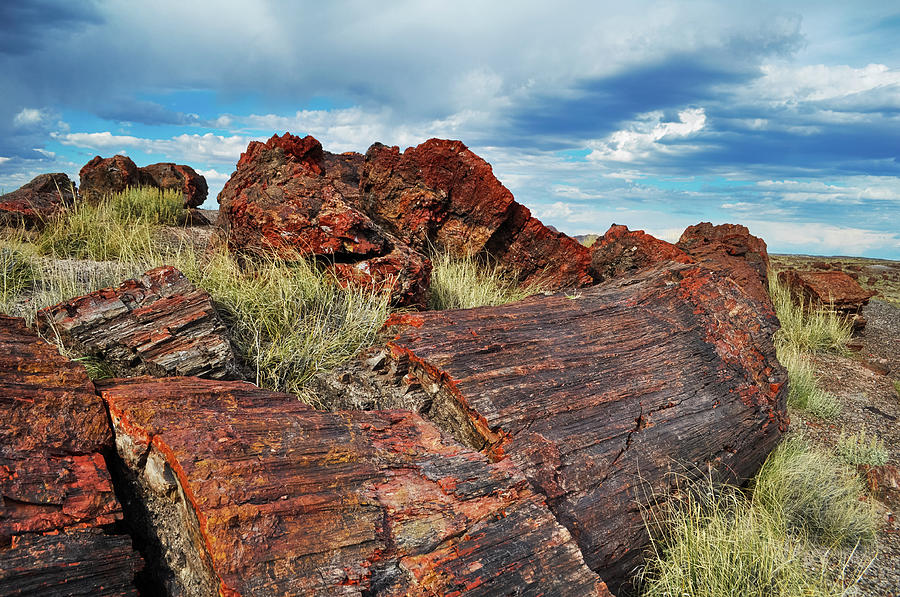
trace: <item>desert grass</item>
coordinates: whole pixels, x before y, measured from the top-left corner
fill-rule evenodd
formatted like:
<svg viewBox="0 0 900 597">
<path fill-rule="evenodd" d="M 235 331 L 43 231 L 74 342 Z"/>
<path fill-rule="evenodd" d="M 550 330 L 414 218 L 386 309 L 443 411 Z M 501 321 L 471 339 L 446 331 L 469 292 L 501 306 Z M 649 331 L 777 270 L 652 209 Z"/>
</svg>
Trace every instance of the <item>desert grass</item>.
<svg viewBox="0 0 900 597">
<path fill-rule="evenodd" d="M 889 455 L 883 441 L 874 435 L 869 435 L 863 430 L 855 433 L 847 433 L 842 430 L 835 447 L 835 453 L 842 461 L 851 466 L 855 467 L 859 465 L 879 466 L 887 464 Z"/>
<path fill-rule="evenodd" d="M 460 257 L 445 251 L 437 251 L 432 257 L 433 268 L 432 273 L 428 308 L 438 310 L 500 305 L 521 300 L 544 290 L 546 285 L 540 282 L 522 286 L 518 285 L 513 273 L 504 271 L 495 264 L 486 263 L 474 256 Z"/>
<path fill-rule="evenodd" d="M 834 419 L 841 412 L 841 403 L 834 395 L 822 389 L 815 374 L 809 354 L 801 351 L 790 345 L 783 345 L 777 348 L 778 359 L 788 372 L 789 379 L 788 406 L 805 412 L 822 419 Z"/>
</svg>

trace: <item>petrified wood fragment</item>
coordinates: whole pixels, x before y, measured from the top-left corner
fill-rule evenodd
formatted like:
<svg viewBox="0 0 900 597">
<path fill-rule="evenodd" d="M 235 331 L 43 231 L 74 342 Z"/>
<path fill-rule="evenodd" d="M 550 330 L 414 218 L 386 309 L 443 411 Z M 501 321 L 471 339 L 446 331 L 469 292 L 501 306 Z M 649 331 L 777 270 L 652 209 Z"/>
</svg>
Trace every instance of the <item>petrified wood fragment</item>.
<svg viewBox="0 0 900 597">
<path fill-rule="evenodd" d="M 790 289 L 795 300 L 809 307 L 817 308 L 824 307 L 832 309 L 847 320 L 858 330 L 865 326 L 866 320 L 862 315 L 862 309 L 876 293 L 862 288 L 858 281 L 843 271 L 804 271 L 791 269 L 783 271 L 778 274 L 779 281 Z"/>
<path fill-rule="evenodd" d="M 133 594 L 134 573 L 141 567 L 141 558 L 132 550 L 130 537 L 111 534 L 113 524 L 122 517 L 103 455 L 112 449 L 112 436 L 106 412 L 82 366 L 71 362 L 25 327 L 24 320 L 0 316 L 0 499 L 0 595 Z"/>
<path fill-rule="evenodd" d="M 35 322 L 45 335 L 58 338 L 67 346 L 80 353 L 98 358 L 112 366 L 118 375 L 194 375 L 215 378 L 227 378 L 236 376 L 236 358 L 225 326 L 215 309 L 208 293 L 195 287 L 177 268 L 167 266 L 148 271 L 141 279 L 127 280 L 116 288 L 107 288 L 40 310 Z"/>
<path fill-rule="evenodd" d="M 15 225 L 23 224 L 27 226 L 40 225 L 64 209 L 71 206 L 75 201 L 74 185 L 65 173 L 55 173 L 51 174 L 41 174 L 15 191 L 0 196 L 0 224 Z"/>
<path fill-rule="evenodd" d="M 605 586 L 586 566 L 568 531 L 557 523 L 540 495 L 534 493 L 510 461 L 493 464 L 482 454 L 468 450 L 413 413 L 399 411 L 330 413 L 313 410 L 289 395 L 270 392 L 242 382 L 218 382 L 193 378 L 135 379 L 98 382 L 114 424 L 117 448 L 155 534 L 170 572 L 166 581 L 169 591 L 187 595 L 278 595 L 282 594 L 407 595 L 608 595 Z"/>
<path fill-rule="evenodd" d="M 654 237 L 641 230 L 631 231 L 626 226 L 613 224 L 603 236 L 597 239 L 591 247 L 591 273 L 598 282 L 613 278 L 635 270 L 651 266 L 660 262 L 669 260 L 681 263 L 690 263 L 694 260 L 675 245 Z"/>
<path fill-rule="evenodd" d="M 573 533 L 589 566 L 616 588 L 637 563 L 647 540 L 638 504 L 654 493 L 663 498 L 672 472 L 696 475 L 711 469 L 715 477 L 734 481 L 752 476 L 787 426 L 785 372 L 778 364 L 771 339 L 778 322 L 725 276 L 699 265 L 666 262 L 569 295 L 538 296 L 505 306 L 396 316 L 388 325 L 398 325 L 384 355 L 368 356 L 369 386 L 390 386 L 374 392 L 374 406 L 415 408 L 467 443 L 499 460 L 511 459 L 546 498 L 558 519 Z M 347 371 L 341 382 L 352 385 L 355 373 Z"/>
</svg>

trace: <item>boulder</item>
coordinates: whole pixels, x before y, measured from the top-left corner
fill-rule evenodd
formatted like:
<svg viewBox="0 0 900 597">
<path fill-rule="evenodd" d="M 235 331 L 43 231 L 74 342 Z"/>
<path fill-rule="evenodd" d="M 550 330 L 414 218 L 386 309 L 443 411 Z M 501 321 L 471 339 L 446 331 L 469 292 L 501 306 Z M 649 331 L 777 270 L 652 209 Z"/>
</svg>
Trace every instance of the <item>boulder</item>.
<svg viewBox="0 0 900 597">
<path fill-rule="evenodd" d="M 882 465 L 864 465 L 857 465 L 857 470 L 870 493 L 889 507 L 893 509 L 900 509 L 900 469 L 893 465 L 888 464 Z"/>
<path fill-rule="evenodd" d="M 131 187 L 150 187 L 176 190 L 183 193 L 185 208 L 197 207 L 205 201 L 208 191 L 207 183 L 204 177 L 188 166 L 169 163 L 160 163 L 138 168 L 128 156 L 116 155 L 110 158 L 94 157 L 80 170 L 80 196 L 88 202 L 96 202 L 108 195 L 119 193 Z"/>
<path fill-rule="evenodd" d="M 237 376 L 237 360 L 226 329 L 207 292 L 197 288 L 175 267 L 165 266 L 146 272 L 142 278 L 124 281 L 119 287 L 102 289 L 41 310 L 36 316 L 36 325 L 46 336 L 55 338 L 77 353 L 94 357 L 111 366 L 117 375 L 195 375 L 213 378 L 231 378 Z"/>
<path fill-rule="evenodd" d="M 421 252 L 411 249 L 380 227 L 359 208 L 359 170 L 364 157 L 353 153 L 336 155 L 324 151 L 318 141 L 309 136 L 302 138 L 286 133 L 270 138 L 266 143 L 252 142 L 237 164 L 237 168 L 219 195 L 220 222 L 227 234 L 229 246 L 238 251 L 267 251 L 285 259 L 315 257 L 332 268 L 344 283 L 391 291 L 396 305 L 424 305 L 432 265 Z"/>
<path fill-rule="evenodd" d="M 715 226 L 707 221 L 687 228 L 682 235 L 676 246 L 698 261 L 729 276 L 751 296 L 766 306 L 771 304 L 768 294 L 768 274 L 769 260 L 765 242 L 760 238 L 751 235 L 746 227 L 741 225 L 725 224 Z"/>
<path fill-rule="evenodd" d="M 150 186 L 162 189 L 171 189 L 181 191 L 184 198 L 184 207 L 189 208 L 197 208 L 207 199 L 208 189 L 206 179 L 189 166 L 170 163 L 157 163 L 140 168 L 140 185 L 145 186 Z"/>
<path fill-rule="evenodd" d="M 613 224 L 608 231 L 591 245 L 591 273 L 596 281 L 603 281 L 654 265 L 663 261 L 674 261 L 680 263 L 690 263 L 694 260 L 675 245 L 654 237 L 641 230 L 631 231 L 626 226 Z"/>
<path fill-rule="evenodd" d="M 250 384 L 185 378 L 135 379 L 97 382 L 112 421 L 129 491 L 142 503 L 148 541 L 157 542 L 163 583 L 169 594 L 210 595 L 609 595 L 604 584 L 586 566 L 568 531 L 557 523 L 544 502 L 509 461 L 493 463 L 482 454 L 467 449 L 412 412 L 316 412 L 290 395 L 263 390 Z"/>
<path fill-rule="evenodd" d="M 369 353 L 320 386 L 326 400 L 330 389 L 337 398 L 373 408 L 405 408 L 419 412 L 464 443 L 500 462 L 513 461 L 548 502 L 557 519 L 571 531 L 588 563 L 615 591 L 628 579 L 648 542 L 640 506 L 653 496 L 663 502 L 674 475 L 701 476 L 709 471 L 715 479 L 739 482 L 753 475 L 786 429 L 786 373 L 776 359 L 772 336 L 779 324 L 773 314 L 762 309 L 729 278 L 705 266 L 668 261 L 628 273 L 574 294 L 539 295 L 505 306 L 396 315 L 385 326 L 389 340 L 380 353 Z"/>
<path fill-rule="evenodd" d="M 863 289 L 855 278 L 842 271 L 804 271 L 792 269 L 783 271 L 778 274 L 779 281 L 790 289 L 794 298 L 805 305 L 817 308 L 822 307 L 830 308 L 846 319 L 858 330 L 864 328 L 866 321 L 862 314 L 862 310 L 876 292 Z"/>
<path fill-rule="evenodd" d="M 26 327 L 23 320 L 0 315 L 0 497 L 0 595 L 135 595 L 134 578 L 143 561 L 132 549 L 130 536 L 116 534 L 115 524 L 122 516 L 104 456 L 111 451 L 113 439 L 104 407 L 83 367 L 68 360 Z"/>
<path fill-rule="evenodd" d="M 33 226 L 41 224 L 74 203 L 75 197 L 75 186 L 65 173 L 54 173 L 52 174 L 41 174 L 15 191 L 0 196 L 0 224 Z"/>
<path fill-rule="evenodd" d="M 588 267 L 591 252 L 575 240 L 545 226 L 532 217 L 528 209 L 515 201 L 512 194 L 494 175 L 490 165 L 458 141 L 431 139 L 402 153 L 398 147 L 389 147 L 376 143 L 367 152 L 360 182 L 362 207 L 373 219 L 414 249 L 425 252 L 434 248 L 466 257 L 487 252 L 499 264 L 517 273 L 523 283 L 541 282 L 551 288 L 583 286 L 591 282 Z"/>
</svg>

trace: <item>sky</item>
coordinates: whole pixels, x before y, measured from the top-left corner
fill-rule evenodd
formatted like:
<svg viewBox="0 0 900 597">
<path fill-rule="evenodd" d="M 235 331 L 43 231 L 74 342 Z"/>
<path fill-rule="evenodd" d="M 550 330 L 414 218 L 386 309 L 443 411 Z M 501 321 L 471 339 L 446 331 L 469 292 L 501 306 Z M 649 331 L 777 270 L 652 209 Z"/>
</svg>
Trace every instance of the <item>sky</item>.
<svg viewBox="0 0 900 597">
<path fill-rule="evenodd" d="M 73 178 L 93 155 L 128 154 L 139 166 L 162 161 L 189 164 L 208 179 L 210 209 L 248 143 L 286 132 L 317 137 L 328 151 L 365 151 L 374 141 L 406 148 L 432 137 L 459 139 L 492 164 L 496 176 L 542 221 L 570 234 L 602 233 L 615 222 L 674 242 L 686 226 L 703 221 L 744 224 L 774 252 L 900 258 L 900 5 L 889 2 L 671 2 L 402 0 L 329 2 L 192 0 L 152 2 L 41 0 L 0 2 L 0 191 L 9 193 L 42 172 L 65 172 Z"/>
</svg>

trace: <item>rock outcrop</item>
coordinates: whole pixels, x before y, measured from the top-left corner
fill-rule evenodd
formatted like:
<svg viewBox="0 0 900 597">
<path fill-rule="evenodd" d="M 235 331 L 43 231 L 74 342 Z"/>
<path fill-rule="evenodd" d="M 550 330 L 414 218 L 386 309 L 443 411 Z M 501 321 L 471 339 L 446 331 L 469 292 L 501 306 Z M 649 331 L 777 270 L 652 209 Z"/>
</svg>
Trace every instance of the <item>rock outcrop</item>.
<svg viewBox="0 0 900 597">
<path fill-rule="evenodd" d="M 74 203 L 74 185 L 65 173 L 54 173 L 52 174 L 41 174 L 15 191 L 0 196 L 0 224 L 13 225 L 23 224 L 27 226 L 39 225 Z"/>
<path fill-rule="evenodd" d="M 134 595 L 135 574 L 142 568 L 142 558 L 132 549 L 130 537 L 116 533 L 115 523 L 123 517 L 104 458 L 112 449 L 112 436 L 104 408 L 82 366 L 61 357 L 57 351 L 25 327 L 24 320 L 0 316 L 0 503 L 0 595 Z"/>
<path fill-rule="evenodd" d="M 572 532 L 589 566 L 617 590 L 638 563 L 647 539 L 638 503 L 653 495 L 663 500 L 673 473 L 703 475 L 709 468 L 716 478 L 734 481 L 753 475 L 787 426 L 785 373 L 776 359 L 772 339 L 778 321 L 725 276 L 702 265 L 667 261 L 574 293 L 540 296 L 504 306 L 394 316 L 385 332 L 393 336 L 384 351 L 343 370 L 331 385 L 341 396 L 379 408 L 403 407 L 418 411 L 467 444 L 502 462 L 512 460 L 548 501 L 558 520 Z"/>
<path fill-rule="evenodd" d="M 117 375 L 126 376 L 147 374 L 159 376 L 190 375 L 218 378 L 232 378 L 237 376 L 236 357 L 225 326 L 215 309 L 208 293 L 196 287 L 175 267 L 167 266 L 148 271 L 141 279 L 127 280 L 116 288 L 106 288 L 41 310 L 36 317 L 36 325 L 46 336 L 56 338 L 77 353 L 94 357 L 111 366 Z"/>
<path fill-rule="evenodd" d="M 208 191 L 206 179 L 189 166 L 170 163 L 160 163 L 138 168 L 128 156 L 116 155 L 110 158 L 94 157 L 80 171 L 80 186 L 79 193 L 86 201 L 95 202 L 107 195 L 121 192 L 130 187 L 140 187 L 144 186 L 182 191 L 185 208 L 197 207 L 205 201 Z"/>
<path fill-rule="evenodd" d="M 864 328 L 866 321 L 862 314 L 862 309 L 876 293 L 862 288 L 858 281 L 843 271 L 804 271 L 791 269 L 783 271 L 778 274 L 779 281 L 790 289 L 795 299 L 807 306 L 815 308 L 825 307 L 832 309 L 847 320 L 858 330 Z"/>
<path fill-rule="evenodd" d="M 190 595 L 280 595 L 284 594 L 399 595 L 610 595 L 602 582 L 586 566 L 568 531 L 557 523 L 544 502 L 509 461 L 492 464 L 484 455 L 468 450 L 413 413 L 397 411 L 332 413 L 313 410 L 289 395 L 270 392 L 242 382 L 218 382 L 193 378 L 137 379 L 98 382 L 114 426 L 118 452 L 127 468 L 126 479 L 144 509 L 139 519 L 152 525 L 160 560 L 166 562 L 163 582 L 171 593 Z"/>
<path fill-rule="evenodd" d="M 654 265 L 663 261 L 672 261 L 680 263 L 691 263 L 695 261 L 675 245 L 654 237 L 641 230 L 631 231 L 626 226 L 613 224 L 605 234 L 594 241 L 590 248 L 591 256 L 591 273 L 598 282 L 624 275 Z"/>
<path fill-rule="evenodd" d="M 751 296 L 765 305 L 769 305 L 768 288 L 768 274 L 769 260 L 765 242 L 760 238 L 751 235 L 745 226 L 732 224 L 712 225 L 709 221 L 688 227 L 684 232 L 676 245 L 696 260 L 730 277 Z"/>
</svg>

